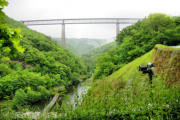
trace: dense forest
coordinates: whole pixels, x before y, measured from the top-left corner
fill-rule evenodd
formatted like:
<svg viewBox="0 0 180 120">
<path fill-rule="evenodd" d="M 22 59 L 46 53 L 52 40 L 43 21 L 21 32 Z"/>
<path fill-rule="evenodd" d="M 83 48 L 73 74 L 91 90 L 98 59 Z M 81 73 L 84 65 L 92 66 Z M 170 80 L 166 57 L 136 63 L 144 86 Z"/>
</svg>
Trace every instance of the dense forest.
<svg viewBox="0 0 180 120">
<path fill-rule="evenodd" d="M 0 120 L 10 119 L 33 119 L 31 115 L 30 118 L 26 113 L 30 112 L 35 113 L 40 112 L 38 119 L 43 119 L 81 120 L 110 119 L 114 120 L 118 119 L 127 120 L 149 120 L 151 119 L 164 120 L 180 119 L 180 71 L 180 48 L 175 48 L 174 46 L 180 45 L 180 16 L 174 17 L 159 13 L 151 14 L 147 17 L 127 27 L 120 31 L 114 42 L 103 45 L 106 41 L 97 39 L 76 39 L 72 38 L 67 40 L 68 48 L 61 47 L 59 43 L 59 38 L 52 38 L 34 30 L 30 29 L 22 23 L 6 16 L 2 9 L 9 4 L 6 0 L 0 0 Z M 68 102 L 68 95 L 75 91 L 78 85 L 84 86 L 89 85 L 87 93 L 81 96 L 81 101 L 79 94 L 75 93 L 75 102 L 73 105 Z M 57 92 L 61 96 L 49 112 L 44 114 L 42 110 Z M 143 65 L 147 69 L 144 73 L 140 71 L 139 65 Z M 154 63 L 153 70 L 147 66 L 148 61 Z M 27 115 L 18 118 L 18 113 Z"/>
<path fill-rule="evenodd" d="M 28 28 L 22 23 L 14 20 L 2 14 L 1 17 L 3 20 L 0 27 L 0 34 L 1 44 L 0 44 L 3 48 L 1 49 L 0 78 L 0 99 L 3 100 L 13 99 L 13 106 L 24 105 L 28 105 L 45 100 L 49 100 L 50 97 L 59 91 L 59 87 L 65 87 L 62 92 L 64 92 L 71 88 L 71 86 L 75 85 L 84 79 L 86 74 L 86 67 L 80 62 L 79 58 L 75 57 L 72 53 L 61 47 L 55 42 L 54 42 L 48 37 L 40 33 L 35 31 Z"/>
</svg>

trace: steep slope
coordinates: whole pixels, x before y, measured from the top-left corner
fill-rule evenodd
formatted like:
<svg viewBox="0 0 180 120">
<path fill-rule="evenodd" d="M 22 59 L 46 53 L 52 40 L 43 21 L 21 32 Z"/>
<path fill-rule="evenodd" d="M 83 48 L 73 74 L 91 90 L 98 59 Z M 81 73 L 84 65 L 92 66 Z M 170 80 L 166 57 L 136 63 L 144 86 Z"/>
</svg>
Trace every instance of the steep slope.
<svg viewBox="0 0 180 120">
<path fill-rule="evenodd" d="M 0 99 L 10 99 L 14 98 L 14 105 L 17 106 L 18 104 L 23 105 L 32 104 L 38 102 L 42 100 L 46 100 L 56 92 L 58 92 L 58 86 L 65 86 L 68 90 L 73 85 L 77 84 L 86 73 L 85 67 L 81 64 L 79 59 L 77 58 L 67 50 L 63 48 L 55 42 L 48 37 L 43 34 L 30 29 L 20 22 L 14 20 L 8 17 L 7 16 L 3 22 L 9 24 L 10 27 L 15 28 L 20 28 L 22 32 L 23 37 L 21 41 L 21 46 L 25 49 L 24 53 L 19 53 L 17 56 L 11 57 L 11 61 L 4 63 L 0 63 Z"/>
<path fill-rule="evenodd" d="M 180 71 L 179 62 L 178 62 L 180 58 L 180 50 L 179 48 L 175 48 L 169 47 L 162 45 L 156 45 L 154 49 L 148 53 L 136 59 L 123 67 L 116 72 L 102 80 L 97 80 L 97 83 L 106 82 L 111 84 L 111 90 L 116 89 L 117 85 L 116 83 L 121 82 L 125 82 L 126 84 L 130 82 L 136 81 L 136 80 L 140 82 L 142 80 L 147 80 L 148 82 L 148 75 L 144 75 L 139 71 L 138 70 L 138 66 L 140 65 L 144 65 L 144 66 L 149 62 L 150 62 L 154 63 L 155 69 L 155 73 L 159 76 L 165 79 L 168 84 L 175 84 L 173 83 L 168 83 L 170 82 L 169 80 L 176 82 L 178 81 L 179 83 L 180 79 L 179 75 Z M 104 85 L 99 84 L 100 86 L 95 88 L 97 89 L 97 91 L 102 91 L 97 88 L 101 88 L 102 87 L 99 87 Z M 157 78 L 154 75 L 155 79 Z M 173 75 L 173 79 L 172 77 Z M 96 93 L 98 92 L 94 92 Z"/>
<path fill-rule="evenodd" d="M 177 85 L 170 88 L 166 86 L 167 82 L 157 75 L 162 69 L 156 68 L 156 66 L 160 66 L 163 64 L 154 62 L 162 57 L 166 55 L 162 54 L 168 50 L 166 49 L 174 49 L 169 47 L 164 46 L 163 51 L 161 45 L 157 45 L 155 49 L 140 57 L 129 63 L 111 75 L 103 79 L 95 81 L 93 85 L 88 94 L 84 99 L 84 101 L 82 105 L 78 107 L 79 114 L 77 118 L 82 118 L 92 119 L 97 117 L 101 119 L 136 119 L 134 120 L 141 119 L 176 119 L 180 117 L 179 107 L 180 105 L 180 87 Z M 153 82 L 154 83 L 150 84 L 148 74 L 142 74 L 142 72 L 138 71 L 138 65 L 147 65 L 148 62 L 153 62 L 157 65 L 155 66 L 156 74 L 153 77 Z M 179 63 L 173 60 L 173 68 L 176 73 L 179 74 L 179 68 L 175 67 L 179 65 Z M 172 56 L 173 57 L 179 56 L 179 52 L 175 52 Z M 153 54 L 157 54 L 156 51 L 158 48 L 160 51 L 157 57 Z M 174 72 L 168 74 L 169 76 L 174 75 Z M 175 51 L 180 51 L 180 49 L 176 49 Z M 87 111 L 88 115 L 83 112 Z M 165 64 L 163 66 L 167 65 Z M 170 83 L 173 84 L 175 83 Z"/>
</svg>

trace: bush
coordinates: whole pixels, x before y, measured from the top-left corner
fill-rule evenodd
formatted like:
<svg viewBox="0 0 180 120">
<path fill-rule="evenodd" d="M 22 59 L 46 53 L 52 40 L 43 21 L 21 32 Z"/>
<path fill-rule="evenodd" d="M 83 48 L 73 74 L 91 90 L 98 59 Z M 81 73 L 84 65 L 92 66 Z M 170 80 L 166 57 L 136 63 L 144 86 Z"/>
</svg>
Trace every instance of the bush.
<svg viewBox="0 0 180 120">
<path fill-rule="evenodd" d="M 20 35 L 21 30 L 19 29 L 15 29 L 11 28 L 6 24 L 0 24 L 0 61 L 4 61 L 9 60 L 9 57 L 14 56 L 19 52 L 23 52 L 24 50 L 19 44 L 22 37 L 21 33 Z"/>
<path fill-rule="evenodd" d="M 0 83 L 0 87 L 1 95 L 0 97 L 1 99 L 6 96 L 11 96 L 12 98 L 16 90 L 20 89 L 21 88 L 23 89 L 28 86 L 35 90 L 39 89 L 38 88 L 38 86 L 43 86 L 47 88 L 50 88 L 57 85 L 57 84 L 54 79 L 51 78 L 46 75 L 47 76 L 41 76 L 40 74 L 27 71 L 28 70 L 24 70 L 24 71 L 13 72 L 13 73 L 1 78 Z"/>
<path fill-rule="evenodd" d="M 27 105 L 27 99 L 26 101 L 27 97 L 27 96 L 23 89 L 20 89 L 16 91 L 15 96 L 17 96 L 13 98 L 12 104 L 13 106 L 20 105 Z"/>
<path fill-rule="evenodd" d="M 12 102 L 12 106 L 15 107 L 27 105 L 32 105 L 43 100 L 44 101 L 48 100 L 54 93 L 55 92 L 53 92 L 50 90 L 49 90 L 42 86 L 38 86 L 38 87 L 37 91 L 32 89 L 31 87 L 27 87 L 23 89 L 18 89 L 16 92 Z"/>
<path fill-rule="evenodd" d="M 2 64 L 4 63 L 0 64 L 0 77 L 1 77 L 5 76 L 9 74 L 14 70 L 11 70 L 7 64 Z M 0 79 L 0 81 L 1 81 L 1 80 Z"/>
</svg>

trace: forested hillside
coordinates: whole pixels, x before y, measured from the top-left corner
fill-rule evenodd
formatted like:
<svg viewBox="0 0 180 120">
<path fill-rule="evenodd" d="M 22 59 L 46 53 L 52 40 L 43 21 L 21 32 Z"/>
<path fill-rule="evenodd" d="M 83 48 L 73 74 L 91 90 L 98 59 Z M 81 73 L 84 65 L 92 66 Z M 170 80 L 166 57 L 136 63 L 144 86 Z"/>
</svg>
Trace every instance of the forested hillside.
<svg viewBox="0 0 180 120">
<path fill-rule="evenodd" d="M 67 49 L 76 55 L 80 56 L 81 55 L 85 54 L 94 49 L 103 45 L 107 43 L 108 41 L 104 39 L 98 39 L 82 38 L 68 38 L 66 39 Z M 53 40 L 58 41 L 59 44 L 61 40 L 60 38 L 59 38 L 53 38 Z"/>
<path fill-rule="evenodd" d="M 94 49 L 85 54 L 82 55 L 81 58 L 83 60 L 87 66 L 88 67 L 88 71 L 94 72 L 95 67 L 96 65 L 97 59 L 101 56 L 102 56 L 111 49 L 115 47 L 116 43 L 114 42 L 110 43 L 109 43 L 100 47 Z"/>
<path fill-rule="evenodd" d="M 164 44 L 169 45 L 171 46 L 180 44 L 180 17 L 170 17 L 163 14 L 152 14 L 146 18 L 141 21 L 140 21 L 135 24 L 125 28 L 118 35 L 116 41 L 118 43 L 117 47 L 116 47 L 111 50 L 105 55 L 99 58 L 96 67 L 94 74 L 94 79 L 97 79 L 102 78 L 111 74 L 116 71 L 123 66 L 136 58 L 144 54 L 149 51 L 153 48 L 155 44 Z"/>
<path fill-rule="evenodd" d="M 28 28 L 22 23 L 14 20 L 6 16 L 4 19 L 3 23 L 8 25 L 12 28 L 19 28 L 19 33 L 21 30 L 22 37 L 20 43 L 25 52 L 18 52 L 16 56 L 10 56 L 10 60 L 0 64 L 0 99 L 13 99 L 13 106 L 26 105 L 30 105 L 39 102 L 43 100 L 48 100 L 54 94 L 59 91 L 58 87 L 59 88 L 65 87 L 64 92 L 72 86 L 76 84 L 84 78 L 86 73 L 86 68 L 80 63 L 79 59 L 65 49 L 61 48 L 57 43 L 52 41 L 49 37 L 45 36 L 45 35 L 35 31 Z"/>
</svg>

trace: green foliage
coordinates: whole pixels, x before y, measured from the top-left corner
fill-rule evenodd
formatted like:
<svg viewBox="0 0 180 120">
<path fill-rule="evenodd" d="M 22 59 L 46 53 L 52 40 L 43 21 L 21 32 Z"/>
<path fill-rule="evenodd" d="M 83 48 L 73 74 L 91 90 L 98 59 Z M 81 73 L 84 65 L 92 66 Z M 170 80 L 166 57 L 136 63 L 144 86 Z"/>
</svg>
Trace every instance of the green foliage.
<svg viewBox="0 0 180 120">
<path fill-rule="evenodd" d="M 0 0 L 0 24 L 1 24 L 3 20 L 5 15 L 3 11 L 2 10 L 4 7 L 8 5 L 8 2 L 5 0 Z"/>
<path fill-rule="evenodd" d="M 52 91 L 50 91 L 45 88 L 46 87 L 40 86 L 39 86 L 37 90 L 32 90 L 32 88 L 30 87 L 28 87 L 24 89 L 18 89 L 16 92 L 12 102 L 12 106 L 15 107 L 26 105 L 32 104 L 30 105 L 32 105 L 36 103 L 41 101 L 42 100 L 49 100 L 49 96 L 50 97 L 54 94 L 56 94 Z"/>
<path fill-rule="evenodd" d="M 7 28 L 6 25 L 2 26 L 2 31 L 0 32 L 0 36 L 2 36 L 0 40 L 6 48 L 0 49 L 3 53 L 5 57 L 5 55 L 11 59 L 7 62 L 0 64 L 0 100 L 7 99 L 13 99 L 13 106 L 18 108 L 18 106 L 29 105 L 33 104 L 37 102 L 49 100 L 50 97 L 57 92 L 60 86 L 65 86 L 66 89 L 71 89 L 71 85 L 72 86 L 80 82 L 79 78 L 83 78 L 86 73 L 85 65 L 84 67 L 78 58 L 77 58 L 68 51 L 53 41 L 48 37 L 42 34 L 28 28 L 22 23 L 11 19 L 5 16 L 3 23 L 8 25 L 13 28 Z M 16 28 L 21 28 L 23 37 L 23 39 L 19 33 L 20 31 Z M 21 45 L 24 49 L 24 50 L 19 46 Z M 19 41 L 21 38 L 21 42 Z M 61 91 L 63 92 L 67 90 Z M 25 52 L 18 52 L 23 51 Z"/>
<path fill-rule="evenodd" d="M 62 48 L 55 42 L 54 42 L 48 37 L 42 34 L 35 31 L 29 29 L 21 23 L 13 20 L 7 17 L 6 16 L 5 22 L 10 24 L 11 27 L 21 27 L 23 36 L 24 36 L 21 45 L 25 48 L 25 52 L 23 54 L 19 54 L 15 59 L 20 61 L 24 61 L 28 64 L 34 65 L 40 68 L 40 71 L 46 71 L 42 69 L 50 69 L 47 72 L 51 71 L 51 67 L 53 69 L 58 69 L 56 68 L 61 64 L 62 68 L 64 64 L 68 69 L 69 69 L 71 73 L 75 72 L 79 74 L 80 75 L 85 73 L 86 72 L 84 68 L 81 64 L 78 58 L 77 58 L 70 53 L 66 50 Z M 58 66 L 56 67 L 53 66 Z M 56 74 L 58 73 L 53 73 Z"/>
<path fill-rule="evenodd" d="M 170 17 L 163 14 L 152 14 L 148 16 L 150 17 L 144 19 L 144 20 L 140 21 L 135 24 L 128 27 L 124 29 L 118 34 L 117 39 L 118 46 L 109 51 L 107 54 L 99 58 L 96 67 L 94 74 L 94 79 L 99 79 L 109 75 L 131 61 L 140 56 L 144 54 L 153 48 L 155 44 L 164 44 L 171 45 L 171 46 L 180 44 L 180 31 L 179 18 L 177 17 Z"/>
<path fill-rule="evenodd" d="M 2 24 L 2 22 L 4 19 L 5 15 L 2 11 L 3 8 L 8 5 L 8 2 L 5 0 L 0 0 L 0 61 L 4 61 L 9 60 L 9 57 L 12 56 L 16 55 L 19 52 L 23 52 L 24 49 L 19 45 L 20 41 L 22 37 L 23 36 L 19 33 L 21 32 L 20 29 L 14 29 L 10 28 L 7 24 Z"/>
<path fill-rule="evenodd" d="M 14 94 L 17 89 L 23 88 L 23 89 L 28 86 L 35 90 L 37 90 L 38 86 L 43 86 L 49 88 L 50 88 L 58 84 L 55 80 L 46 75 L 45 76 L 41 76 L 40 74 L 32 72 L 29 72 L 26 70 L 22 71 L 19 71 L 15 72 L 15 71 L 10 74 L 5 76 L 1 78 L 0 83 L 1 88 L 0 91 L 0 97 L 1 99 L 7 97 L 5 96 L 9 96 L 13 97 Z"/>
<path fill-rule="evenodd" d="M 25 50 L 19 45 L 20 41 L 21 37 L 22 39 L 22 35 L 20 33 L 20 29 L 15 29 L 9 28 L 9 26 L 5 24 L 1 24 L 3 25 L 0 25 L 0 60 L 9 60 L 9 56 L 12 57 L 10 56 L 15 56 L 18 52 L 22 52 Z"/>
<path fill-rule="evenodd" d="M 26 106 L 27 102 L 26 100 L 25 100 L 27 96 L 26 95 L 26 94 L 23 89 L 19 89 L 18 91 L 17 89 L 15 96 L 16 96 L 13 100 L 13 105 L 24 105 L 25 104 Z"/>
<path fill-rule="evenodd" d="M 93 72 L 95 68 L 95 67 L 98 57 L 102 56 L 108 51 L 114 47 L 115 47 L 115 44 L 117 43 L 113 42 L 111 43 L 109 43 L 100 47 L 96 48 L 81 56 L 81 59 L 84 61 L 88 68 L 88 71 Z"/>
<path fill-rule="evenodd" d="M 154 74 L 152 84 L 153 85 L 149 84 L 149 79 L 147 74 L 142 74 L 138 69 L 138 65 L 145 65 L 149 62 L 152 62 L 153 50 L 129 63 L 111 75 L 103 79 L 94 82 L 92 87 L 88 93 L 85 97 L 83 103 L 74 110 L 65 106 L 61 107 L 60 111 L 67 114 L 64 116 L 60 116 L 61 119 L 85 119 L 89 120 L 98 119 L 117 119 L 140 120 L 146 120 L 153 119 L 157 120 L 171 119 L 169 120 L 176 119 L 180 118 L 180 87 L 178 86 L 174 86 L 170 88 L 166 87 L 166 83 L 167 82 L 155 75 Z"/>
<path fill-rule="evenodd" d="M 7 0 L 0 0 L 0 7 L 2 8 L 8 5 L 8 4 Z"/>
<path fill-rule="evenodd" d="M 0 76 L 1 74 L 0 78 L 7 75 L 11 73 L 12 71 L 8 66 L 7 64 L 2 64 L 4 63 L 0 64 Z"/>
</svg>

